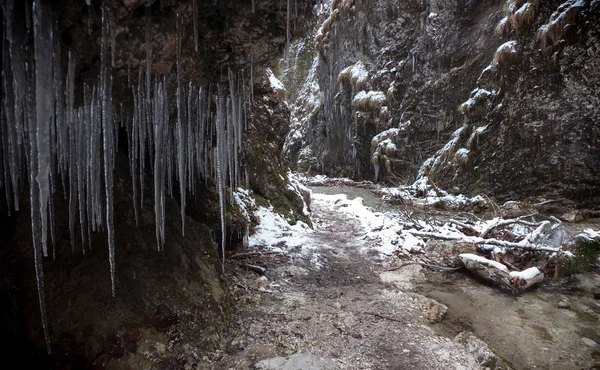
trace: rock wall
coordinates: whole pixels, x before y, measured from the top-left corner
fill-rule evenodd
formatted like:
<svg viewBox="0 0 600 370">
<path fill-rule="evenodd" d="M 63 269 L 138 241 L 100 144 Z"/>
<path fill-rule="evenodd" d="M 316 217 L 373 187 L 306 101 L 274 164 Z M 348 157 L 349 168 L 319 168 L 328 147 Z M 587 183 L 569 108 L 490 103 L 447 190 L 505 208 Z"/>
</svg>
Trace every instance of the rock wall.
<svg viewBox="0 0 600 370">
<path fill-rule="evenodd" d="M 0 123 L 0 178 L 2 223 L 0 230 L 0 300 L 2 339 L 1 353 L 8 361 L 15 357 L 25 368 L 172 368 L 195 367 L 205 353 L 221 345 L 229 329 L 233 303 L 220 264 L 222 239 L 227 251 L 241 246 L 249 222 L 228 195 L 234 186 L 246 186 L 290 218 L 304 218 L 302 199 L 288 189 L 287 169 L 279 154 L 289 126 L 289 109 L 265 81 L 265 67 L 274 66 L 285 50 L 286 34 L 302 33 L 302 23 L 311 8 L 308 1 L 295 1 L 289 13 L 285 2 L 262 0 L 240 2 L 203 0 L 6 1 L 2 1 L 2 109 Z M 32 241 L 32 219 L 29 200 L 30 178 L 35 186 L 43 180 L 29 154 L 30 147 L 40 143 L 24 129 L 24 139 L 18 142 L 7 136 L 23 129 L 9 118 L 19 116 L 35 128 L 35 98 L 51 98 L 51 135 L 67 126 L 69 135 L 90 121 L 74 120 L 63 126 L 58 120 L 71 90 L 74 108 L 98 109 L 90 115 L 109 116 L 102 106 L 112 106 L 112 119 L 98 120 L 103 125 L 92 161 L 86 162 L 75 153 L 65 161 L 80 164 L 97 182 L 90 180 L 87 185 L 97 187 L 99 219 L 110 213 L 104 187 L 111 189 L 114 227 L 107 222 L 92 229 L 82 246 L 80 231 L 89 227 L 79 218 L 71 225 L 70 218 L 86 211 L 85 204 L 70 210 L 73 174 L 62 167 L 60 135 L 50 137 L 52 155 L 39 154 L 50 161 L 48 176 L 54 176 L 50 196 L 50 223 L 54 244 L 48 240 L 49 256 L 38 254 L 35 266 L 43 268 L 46 278 L 36 279 Z M 183 153 L 171 147 L 164 159 L 171 167 L 165 173 L 164 228 L 164 251 L 157 251 L 157 214 L 155 206 L 155 154 L 159 152 L 157 115 L 148 127 L 138 125 L 156 112 L 142 106 L 145 98 L 160 99 L 155 88 L 162 82 L 164 99 L 165 145 L 188 142 Z M 191 158 L 203 148 L 208 169 L 217 161 L 218 124 L 212 127 L 220 113 L 219 123 L 240 122 L 238 154 L 226 156 L 230 170 L 225 176 L 224 202 L 219 202 L 217 172 L 210 170 L 182 177 L 175 158 Z M 204 139 L 201 143 L 189 137 L 190 131 L 175 136 L 182 111 L 197 118 L 205 105 L 208 125 L 203 129 Z M 37 23 L 41 18 L 48 26 L 43 37 L 51 37 L 48 54 L 36 53 L 39 44 Z M 41 94 L 35 76 L 44 68 L 56 92 Z M 26 108 L 13 106 L 15 92 L 23 92 L 22 80 L 27 82 Z M 186 93 L 204 87 L 203 107 L 196 107 Z M 47 356 L 41 316 L 46 315 L 51 356 Z M 114 255 L 110 251 L 107 230 L 114 230 Z M 114 256 L 115 291 L 111 293 L 111 262 Z M 105 138 L 113 134 L 119 145 L 107 147 Z M 73 61 L 73 91 L 66 86 Z M 41 290 L 46 296 L 38 298 L 37 282 L 46 282 Z M 222 238 L 221 203 L 227 230 Z M 18 80 L 19 66 L 25 66 L 25 78 Z M 39 301 L 46 302 L 46 313 L 40 314 Z M 13 203 L 16 194 L 20 196 L 18 212 Z M 232 107 L 235 103 L 241 108 L 235 118 Z M 84 132 L 82 142 L 87 143 L 92 134 Z M 175 87 L 183 80 L 184 94 Z M 110 171 L 113 185 L 103 176 Z M 227 144 L 234 141 L 228 128 Z M 132 151 L 136 139 L 141 147 Z M 90 104 L 95 98 L 103 103 Z"/>
<path fill-rule="evenodd" d="M 304 69 L 319 82 L 311 96 L 318 102 L 301 128 L 287 139 L 288 156 L 293 162 L 308 155 L 322 173 L 385 181 L 392 184 L 412 182 L 416 177 L 428 175 L 431 180 L 449 190 L 466 193 L 485 193 L 501 199 L 513 199 L 536 195 L 570 198 L 581 203 L 591 203 L 598 192 L 598 116 L 598 27 L 598 1 L 462 1 L 398 0 L 385 2 L 356 0 L 352 1 L 331 1 L 320 14 L 312 41 L 316 46 L 318 61 L 315 69 Z M 302 105 L 306 98 L 299 97 L 295 105 Z"/>
</svg>

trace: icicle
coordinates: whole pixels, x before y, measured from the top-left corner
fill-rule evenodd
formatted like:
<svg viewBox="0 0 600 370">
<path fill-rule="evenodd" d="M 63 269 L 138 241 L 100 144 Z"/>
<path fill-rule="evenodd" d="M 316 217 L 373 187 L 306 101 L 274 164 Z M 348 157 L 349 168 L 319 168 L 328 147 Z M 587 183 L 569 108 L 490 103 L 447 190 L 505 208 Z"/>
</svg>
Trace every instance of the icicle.
<svg viewBox="0 0 600 370">
<path fill-rule="evenodd" d="M 88 34 L 89 35 L 91 36 L 92 32 L 93 14 L 93 8 L 91 4 L 91 0 L 86 0 L 86 1 L 88 8 L 87 28 Z"/>
<path fill-rule="evenodd" d="M 250 78 L 250 102 L 253 103 L 254 101 L 254 74 L 253 59 L 254 57 L 252 52 L 250 56 L 251 58 Z"/>
<path fill-rule="evenodd" d="M 177 89 L 176 93 L 177 115 L 177 133 L 178 137 L 177 142 L 177 154 L 178 178 L 180 187 L 182 234 L 185 235 L 185 217 L 186 195 L 186 164 L 185 155 L 186 151 L 184 122 L 183 94 L 181 86 L 181 41 L 182 35 L 180 14 L 177 14 L 177 21 L 176 25 L 177 41 L 176 50 L 177 58 L 176 62 L 177 66 Z"/>
<path fill-rule="evenodd" d="M 113 19 L 112 20 L 112 16 L 109 22 L 110 33 L 111 59 L 111 67 L 113 68 L 115 67 L 116 51 L 116 42 L 115 27 Z"/>
<path fill-rule="evenodd" d="M 144 88 L 142 82 L 143 73 L 140 70 L 138 77 L 138 101 L 139 107 L 138 111 L 139 115 L 137 123 L 138 123 L 137 131 L 139 142 L 138 152 L 139 168 L 140 198 L 140 209 L 144 209 L 144 191 L 145 189 L 144 184 L 145 178 L 144 174 L 145 170 L 146 137 L 146 127 L 147 117 Z"/>
<path fill-rule="evenodd" d="M 286 27 L 286 39 L 285 54 L 284 58 L 286 62 L 286 67 L 288 66 L 289 60 L 289 51 L 291 36 L 290 30 L 291 18 L 291 0 L 287 0 L 287 6 Z"/>
<path fill-rule="evenodd" d="M 109 253 L 109 259 L 111 278 L 111 290 L 114 298 L 116 295 L 116 282 L 113 213 L 113 172 L 114 150 L 113 126 L 112 97 L 112 71 L 108 60 L 110 29 L 110 9 L 103 3 L 102 10 L 102 21 L 100 78 L 99 96 L 101 112 L 101 121 L 103 142 L 104 166 L 104 188 L 105 198 L 107 241 Z"/>
<path fill-rule="evenodd" d="M 146 96 L 144 109 L 145 115 L 143 118 L 145 125 L 142 129 L 145 127 L 144 143 L 141 146 L 142 151 L 140 155 L 145 156 L 145 150 L 146 146 L 145 141 L 147 137 L 151 143 L 153 141 L 153 122 L 151 94 L 151 73 L 153 54 L 151 34 L 151 9 L 148 5 L 145 10 L 146 11 L 145 18 L 146 69 L 146 85 L 145 92 Z M 149 150 L 151 158 L 150 164 L 153 164 L 153 151 Z M 142 199 L 142 210 L 143 208 L 143 197 Z M 141 178 L 144 176 L 141 173 Z M 143 195 L 143 189 L 141 194 Z"/>
<path fill-rule="evenodd" d="M 63 189 L 67 189 L 66 185 L 65 176 L 67 172 L 68 160 L 68 126 L 65 117 L 65 100 L 66 96 L 64 91 L 62 71 L 61 54 L 60 46 L 58 38 L 56 38 L 54 44 L 53 52 L 54 68 L 53 74 L 55 93 L 55 102 L 54 106 L 55 114 L 56 139 L 56 148 L 58 160 L 58 169 L 60 172 Z"/>
<path fill-rule="evenodd" d="M 195 52 L 198 52 L 199 49 L 198 44 L 198 15 L 199 17 L 198 10 L 199 12 L 198 5 L 198 0 L 193 0 L 193 18 L 194 38 L 194 44 Z"/>
<path fill-rule="evenodd" d="M 165 179 L 164 168 L 164 160 L 165 156 L 163 142 L 165 126 L 164 97 L 163 84 L 159 82 L 155 86 L 154 102 L 153 106 L 155 119 L 154 121 L 155 137 L 154 175 L 155 209 L 155 228 L 157 244 L 157 248 L 160 252 L 164 243 L 164 219 L 163 215 L 164 205 L 164 183 Z"/>
<path fill-rule="evenodd" d="M 35 69 L 36 121 L 36 138 L 38 161 L 36 180 L 39 186 L 40 200 L 40 207 L 39 212 L 41 225 L 43 254 L 47 257 L 48 209 L 48 204 L 50 193 L 49 179 L 52 161 L 51 142 L 51 132 L 50 128 L 52 121 L 53 109 L 52 90 L 52 37 L 51 28 L 46 20 L 46 15 L 38 1 L 33 1 L 35 50 Z"/>
<path fill-rule="evenodd" d="M 28 83 L 27 115 L 28 151 L 28 165 L 30 192 L 30 210 L 32 225 L 32 233 L 37 287 L 42 325 L 48 353 L 51 354 L 51 349 L 46 311 L 42 257 L 43 249 L 43 237 L 41 233 L 41 213 L 45 210 L 42 204 L 41 198 L 49 193 L 40 189 L 41 185 L 47 184 L 48 179 L 44 180 L 40 174 L 40 169 L 48 166 L 47 152 L 39 156 L 40 145 L 41 141 L 41 150 L 49 150 L 48 138 L 49 132 L 45 137 L 46 141 L 39 137 L 44 128 L 48 129 L 50 118 L 44 119 L 44 112 L 48 113 L 49 107 L 47 96 L 42 96 L 44 87 L 49 88 L 49 73 L 48 69 L 52 67 L 49 61 L 48 33 L 49 29 L 42 26 L 43 12 L 38 2 L 34 0 L 33 7 L 34 29 L 34 38 L 36 66 L 32 81 Z M 38 110 L 38 104 L 42 111 Z"/>
<path fill-rule="evenodd" d="M 223 101 L 224 97 L 220 87 L 219 90 L 216 101 L 217 105 L 216 126 L 217 135 L 216 156 L 216 167 L 217 187 L 219 199 L 221 222 L 222 239 L 221 244 L 222 270 L 224 273 L 225 265 L 225 251 L 226 239 L 225 190 L 226 162 L 224 158 L 225 152 L 225 118 L 223 114 L 224 107 Z"/>
<path fill-rule="evenodd" d="M 193 121 L 193 113 L 194 115 L 193 106 L 194 99 L 193 95 L 194 91 L 192 82 L 190 81 L 188 85 L 187 106 L 187 115 L 186 113 L 187 120 L 186 129 L 187 127 L 186 140 L 186 155 L 187 153 L 186 163 L 187 167 L 186 168 L 188 181 L 186 185 L 193 193 L 194 177 L 194 165 L 195 151 L 198 144 L 194 142 Z"/>
<path fill-rule="evenodd" d="M 255 11 L 255 1 L 257 0 L 252 0 L 252 12 L 254 15 Z"/>
<path fill-rule="evenodd" d="M 89 99 L 90 94 L 89 87 L 84 84 L 84 107 L 77 109 L 77 122 L 79 123 L 76 127 L 74 121 L 73 123 L 76 128 L 77 146 L 77 150 L 75 155 L 77 159 L 77 190 L 79 201 L 79 206 L 80 222 L 82 242 L 82 252 L 85 256 L 85 249 L 87 225 L 91 222 L 87 209 L 90 207 L 89 196 L 90 189 L 86 187 L 87 181 L 87 173 L 86 168 L 88 164 L 89 157 L 88 152 L 89 145 L 85 145 L 85 140 L 88 135 L 87 128 L 89 125 Z M 88 223 L 85 222 L 88 218 Z"/>
<path fill-rule="evenodd" d="M 130 170 L 132 181 L 134 214 L 136 226 L 139 226 L 138 218 L 137 191 L 137 176 L 138 172 L 137 167 L 138 162 L 137 155 L 138 151 L 137 149 L 139 142 L 137 133 L 139 129 L 139 107 L 140 103 L 136 88 L 132 86 L 133 101 L 134 101 L 132 122 L 128 140 L 129 140 L 129 149 Z"/>
</svg>

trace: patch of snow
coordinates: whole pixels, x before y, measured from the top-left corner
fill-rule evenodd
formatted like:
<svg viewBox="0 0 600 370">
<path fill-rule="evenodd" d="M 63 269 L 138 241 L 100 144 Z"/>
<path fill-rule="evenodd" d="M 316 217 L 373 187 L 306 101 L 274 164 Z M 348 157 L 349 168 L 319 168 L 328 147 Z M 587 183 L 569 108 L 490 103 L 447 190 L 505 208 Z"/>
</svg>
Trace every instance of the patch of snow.
<svg viewBox="0 0 600 370">
<path fill-rule="evenodd" d="M 528 280 L 532 279 L 542 273 L 540 271 L 537 267 L 531 267 L 527 269 L 519 272 L 520 271 L 514 271 L 510 272 L 509 277 L 509 279 L 518 278 L 526 280 Z"/>
<path fill-rule="evenodd" d="M 387 100 L 385 94 L 381 91 L 372 91 L 366 92 L 363 90 L 356 94 L 352 102 L 352 106 L 359 106 L 357 107 L 375 105 L 379 107 L 384 104 Z"/>
<path fill-rule="evenodd" d="M 400 243 L 402 239 L 399 234 L 402 230 L 401 224 L 388 214 L 380 212 L 374 212 L 363 204 L 363 199 L 359 197 L 351 200 L 344 194 L 328 195 L 317 193 L 313 193 L 313 201 L 318 203 L 323 207 L 328 207 L 336 212 L 341 212 L 350 216 L 360 222 L 364 233 L 361 239 L 365 241 L 365 246 L 361 249 L 364 251 L 376 249 L 382 255 L 390 255 L 397 247 Z M 418 243 L 413 243 L 416 247 Z"/>
<path fill-rule="evenodd" d="M 278 79 L 277 78 L 271 70 L 272 69 L 267 68 L 266 71 L 267 76 L 269 80 L 270 86 L 273 90 L 278 91 L 284 91 L 286 90 L 282 82 Z"/>
<path fill-rule="evenodd" d="M 508 273 L 508 269 L 505 265 L 500 263 L 474 254 L 468 253 L 463 253 L 465 254 L 460 254 L 459 257 L 463 260 L 469 260 L 477 262 L 481 264 L 496 268 L 497 269 L 504 271 Z"/>
<path fill-rule="evenodd" d="M 356 87 L 364 86 L 368 80 L 369 74 L 363 62 L 359 60 L 354 64 L 345 68 L 339 73 L 338 77 L 338 81 L 343 81 L 341 80 L 348 79 Z"/>
<path fill-rule="evenodd" d="M 512 54 L 513 54 L 517 52 L 516 48 L 517 42 L 514 40 L 506 42 L 505 43 L 499 46 L 496 52 L 498 53 L 503 52 L 508 52 Z"/>
<path fill-rule="evenodd" d="M 306 244 L 306 237 L 312 230 L 308 225 L 299 220 L 295 225 L 290 225 L 282 216 L 275 212 L 272 207 L 267 208 L 260 205 L 253 213 L 259 219 L 259 223 L 255 230 L 255 233 L 249 237 L 249 246 L 252 247 L 256 246 L 263 247 L 269 250 L 282 252 L 284 248 L 300 248 L 306 253 L 306 249 L 313 249 L 317 246 L 311 246 Z"/>
<path fill-rule="evenodd" d="M 456 156 L 462 158 L 466 158 L 468 156 L 469 152 L 469 150 L 465 148 L 461 148 L 456 152 Z"/>
<path fill-rule="evenodd" d="M 526 13 L 531 6 L 532 5 L 528 2 L 525 2 L 515 13 L 516 15 L 520 15 Z"/>
</svg>

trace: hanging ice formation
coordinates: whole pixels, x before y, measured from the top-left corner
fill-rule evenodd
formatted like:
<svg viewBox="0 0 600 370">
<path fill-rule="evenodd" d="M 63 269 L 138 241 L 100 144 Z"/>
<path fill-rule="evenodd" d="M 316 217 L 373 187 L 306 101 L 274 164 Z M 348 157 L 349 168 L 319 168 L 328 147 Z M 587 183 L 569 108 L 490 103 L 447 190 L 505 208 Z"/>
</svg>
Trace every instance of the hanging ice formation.
<svg viewBox="0 0 600 370">
<path fill-rule="evenodd" d="M 112 296 L 117 292 L 113 186 L 119 124 L 126 128 L 134 213 L 137 225 L 143 208 L 147 173 L 153 173 L 155 228 L 157 247 L 161 251 L 165 244 L 165 196 L 179 196 L 181 208 L 182 234 L 184 230 L 186 197 L 196 191 L 196 183 L 212 177 L 215 181 L 220 204 L 221 252 L 223 257 L 226 243 L 226 210 L 228 197 L 232 202 L 232 191 L 241 184 L 242 165 L 240 155 L 247 118 L 246 110 L 253 96 L 252 86 L 244 87 L 246 81 L 253 85 L 253 58 L 251 54 L 251 78 L 245 79 L 243 73 L 228 69 L 228 84 L 202 86 L 187 78 L 182 64 L 181 25 L 178 21 L 177 72 L 175 86 L 169 86 L 170 76 L 152 75 L 152 33 L 150 7 L 146 14 L 146 64 L 136 78 L 128 73 L 130 99 L 133 103 L 130 109 L 113 99 L 113 65 L 117 61 L 114 22 L 110 6 L 101 5 L 100 44 L 100 66 L 96 80 L 76 86 L 77 56 L 70 50 L 62 53 L 59 38 L 55 36 L 51 10 L 43 1 L 19 2 L 5 0 L 2 4 L 3 15 L 1 64 L 0 157 L 0 189 L 7 201 L 9 214 L 20 209 L 20 191 L 28 182 L 35 269 L 42 325 L 47 346 L 50 352 L 50 341 L 45 304 L 43 258 L 48 256 L 49 239 L 54 254 L 54 189 L 60 189 L 68 202 L 69 230 L 72 252 L 81 248 L 82 255 L 93 246 L 93 232 L 106 233 Z M 16 12 L 20 16 L 25 13 L 26 22 L 17 22 Z M 177 195 L 173 192 L 175 185 L 180 189 Z M 83 97 L 76 106 L 76 96 Z"/>
</svg>

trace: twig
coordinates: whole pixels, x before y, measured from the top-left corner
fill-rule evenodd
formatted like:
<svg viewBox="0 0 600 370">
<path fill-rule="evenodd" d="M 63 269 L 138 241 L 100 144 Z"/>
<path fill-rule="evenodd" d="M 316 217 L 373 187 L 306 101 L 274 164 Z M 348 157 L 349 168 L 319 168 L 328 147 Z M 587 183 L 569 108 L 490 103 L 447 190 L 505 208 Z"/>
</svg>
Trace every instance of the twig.
<svg viewBox="0 0 600 370">
<path fill-rule="evenodd" d="M 535 222 L 524 221 L 524 219 L 534 216 L 536 214 L 530 214 L 513 219 L 503 220 L 499 220 L 493 224 L 491 224 L 482 231 L 479 236 L 483 238 L 493 230 L 498 227 L 510 225 L 515 223 L 524 225 L 532 227 L 539 227 L 541 223 Z"/>
<path fill-rule="evenodd" d="M 284 253 L 272 251 L 271 252 L 267 251 L 265 252 L 245 252 L 236 254 L 228 257 L 230 258 L 228 259 L 240 258 L 254 256 L 258 256 L 277 255 L 281 255 Z"/>
<path fill-rule="evenodd" d="M 409 262 L 403 264 L 399 266 L 396 266 L 382 271 L 388 272 L 389 271 L 394 271 L 406 266 L 411 265 L 419 265 L 427 267 L 434 269 L 438 269 L 438 270 L 451 272 L 460 270 L 462 267 L 451 268 L 451 267 L 440 266 L 428 264 L 421 262 Z"/>
<path fill-rule="evenodd" d="M 502 217 L 502 213 L 500 207 L 491 199 L 488 196 L 484 194 L 484 196 L 491 205 L 494 211 L 494 217 L 498 217 L 498 214 L 501 218 Z"/>
<path fill-rule="evenodd" d="M 240 266 L 256 273 L 260 275 L 264 275 L 266 271 L 266 268 L 257 265 L 247 264 L 240 264 Z"/>
<path fill-rule="evenodd" d="M 450 219 L 448 219 L 447 222 L 452 223 L 458 226 L 464 228 L 462 229 L 467 229 L 477 234 L 479 233 L 479 230 L 474 227 L 474 226 L 466 224 L 462 222 L 456 220 Z"/>
<path fill-rule="evenodd" d="M 393 318 L 388 316 L 370 312 L 363 311 L 362 313 L 367 315 L 371 315 L 380 318 L 401 323 L 406 323 L 406 321 Z"/>
</svg>

